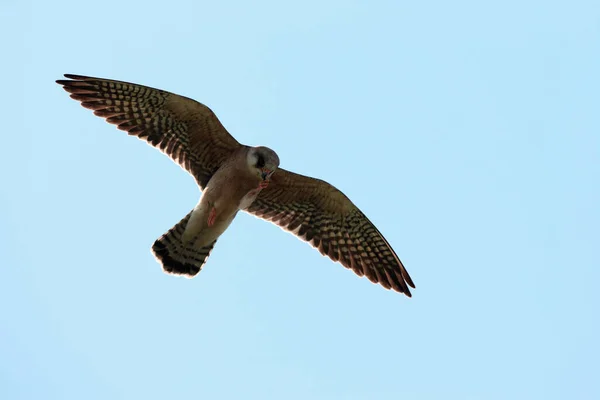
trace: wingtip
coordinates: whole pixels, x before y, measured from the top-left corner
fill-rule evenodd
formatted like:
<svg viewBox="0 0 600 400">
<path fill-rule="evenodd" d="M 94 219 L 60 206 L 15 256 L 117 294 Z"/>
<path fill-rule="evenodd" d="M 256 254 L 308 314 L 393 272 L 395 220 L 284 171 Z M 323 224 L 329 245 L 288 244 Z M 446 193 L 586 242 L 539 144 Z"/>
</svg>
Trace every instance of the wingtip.
<svg viewBox="0 0 600 400">
<path fill-rule="evenodd" d="M 74 80 L 84 80 L 89 77 L 75 74 L 64 74 L 63 76 L 66 78 Z"/>
<path fill-rule="evenodd" d="M 402 292 L 403 293 L 408 297 L 412 297 L 412 293 L 411 293 L 409 288 L 407 287 L 409 286 L 404 285 Z M 405 281 L 407 283 L 414 289 L 415 287 L 409 283 Z"/>
<path fill-rule="evenodd" d="M 83 81 L 92 79 L 94 79 L 87 76 L 72 74 L 63 74 L 63 76 L 68 79 L 67 80 L 63 79 L 56 80 L 55 82 L 62 85 L 68 84 L 69 82 L 76 81 Z"/>
<path fill-rule="evenodd" d="M 412 279 L 405 268 L 403 266 L 403 273 L 404 271 L 403 277 L 405 281 L 408 285 L 414 289 L 416 288 L 416 287 Z"/>
<path fill-rule="evenodd" d="M 63 74 L 64 77 L 69 79 L 70 80 L 61 79 L 55 80 L 56 83 L 63 86 L 67 85 L 70 82 L 72 82 L 72 80 L 75 75 L 69 74 Z"/>
<path fill-rule="evenodd" d="M 375 284 L 382 287 L 387 290 L 397 293 L 403 294 L 409 298 L 413 298 L 411 291 L 407 288 L 409 287 L 404 288 L 400 287 L 388 287 L 380 282 L 372 282 Z"/>
</svg>

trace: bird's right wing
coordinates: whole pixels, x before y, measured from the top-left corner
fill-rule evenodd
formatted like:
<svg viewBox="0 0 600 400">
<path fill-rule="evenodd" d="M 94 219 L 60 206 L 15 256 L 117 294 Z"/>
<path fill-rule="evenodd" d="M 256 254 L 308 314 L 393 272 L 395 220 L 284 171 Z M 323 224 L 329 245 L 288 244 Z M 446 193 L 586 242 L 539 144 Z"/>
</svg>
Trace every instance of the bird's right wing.
<svg viewBox="0 0 600 400">
<path fill-rule="evenodd" d="M 399 258 L 384 237 L 362 212 L 340 191 L 325 181 L 304 176 L 280 168 L 273 174 L 270 185 L 261 191 L 257 198 L 245 211 L 271 222 L 307 241 L 324 255 L 352 270 L 360 276 L 365 276 L 374 283 L 378 283 L 387 288 L 412 296 L 408 286 L 415 287 L 413 282 Z"/>
<path fill-rule="evenodd" d="M 237 149 L 241 146 L 226 130 L 215 115 L 207 106 L 188 98 L 165 91 L 131 83 L 83 76 L 66 74 L 67 80 L 57 80 L 59 84 L 86 108 L 94 110 L 94 114 L 104 118 L 110 123 L 117 125 L 119 129 L 146 141 L 166 154 L 196 178 L 199 185 L 203 188 L 222 163 Z"/>
</svg>

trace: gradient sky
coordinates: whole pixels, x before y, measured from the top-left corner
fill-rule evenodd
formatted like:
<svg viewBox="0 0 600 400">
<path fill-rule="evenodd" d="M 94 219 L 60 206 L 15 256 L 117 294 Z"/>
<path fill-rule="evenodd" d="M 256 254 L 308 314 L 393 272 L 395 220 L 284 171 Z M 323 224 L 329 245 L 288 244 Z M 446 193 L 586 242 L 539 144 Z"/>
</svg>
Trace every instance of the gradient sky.
<svg viewBox="0 0 600 400">
<path fill-rule="evenodd" d="M 600 4 L 596 1 L 313 1 L 174 1 L 155 3 L 3 0 L 1 6 L 2 63 L 0 189 L 0 399 L 600 399 L 600 205 Z M 348 195 L 380 229 L 402 258 L 417 286 L 412 299 L 384 290 L 325 258 L 308 245 L 268 223 L 241 213 L 219 242 L 204 270 L 192 281 L 165 275 L 150 253 L 150 244 L 193 208 L 200 197 L 192 178 L 159 152 L 92 115 L 53 83 L 65 72 L 131 81 L 186 95 L 209 105 L 239 142 L 275 148 L 284 168 L 328 180 Z"/>
</svg>

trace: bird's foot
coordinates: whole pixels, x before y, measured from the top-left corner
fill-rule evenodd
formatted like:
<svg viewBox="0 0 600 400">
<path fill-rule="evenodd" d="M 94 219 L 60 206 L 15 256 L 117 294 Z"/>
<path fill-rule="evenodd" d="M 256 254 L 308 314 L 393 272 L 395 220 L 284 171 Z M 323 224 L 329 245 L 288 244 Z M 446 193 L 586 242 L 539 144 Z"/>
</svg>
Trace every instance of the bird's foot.
<svg viewBox="0 0 600 400">
<path fill-rule="evenodd" d="M 264 189 L 268 187 L 269 182 L 265 180 L 260 182 L 258 187 L 261 189 Z"/>
<path fill-rule="evenodd" d="M 215 222 L 216 218 L 216 208 L 214 207 L 213 206 L 211 210 L 210 210 L 207 223 L 209 227 L 213 226 Z"/>
</svg>

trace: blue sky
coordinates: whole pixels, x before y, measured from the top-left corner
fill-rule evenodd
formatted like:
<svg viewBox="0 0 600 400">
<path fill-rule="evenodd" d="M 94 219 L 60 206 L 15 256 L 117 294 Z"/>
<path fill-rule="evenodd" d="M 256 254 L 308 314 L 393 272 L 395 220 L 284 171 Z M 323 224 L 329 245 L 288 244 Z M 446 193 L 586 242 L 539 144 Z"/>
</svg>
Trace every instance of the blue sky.
<svg viewBox="0 0 600 400">
<path fill-rule="evenodd" d="M 600 118 L 600 5 L 591 1 L 478 2 L 474 1 L 191 2 L 154 3 L 7 0 L 0 5 L 4 84 L 0 101 L 3 122 L 0 167 L 0 249 L 3 256 L 0 284 L 0 397 L 8 399 L 198 399 L 374 399 L 599 399 L 600 322 L 598 317 L 600 268 Z M 192 178 L 159 152 L 115 129 L 79 106 L 53 82 L 67 72 L 136 82 L 189 96 L 210 106 L 239 142 L 275 148 L 284 168 L 325 179 L 345 192 L 381 230 L 406 265 L 417 286 L 412 300 L 369 283 L 269 223 L 241 213 L 220 241 L 198 278 L 184 281 L 164 274 L 150 253 L 150 244 L 194 207 L 200 195 Z"/>
</svg>

